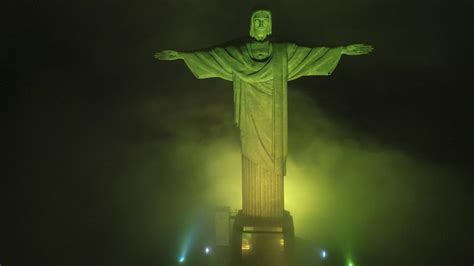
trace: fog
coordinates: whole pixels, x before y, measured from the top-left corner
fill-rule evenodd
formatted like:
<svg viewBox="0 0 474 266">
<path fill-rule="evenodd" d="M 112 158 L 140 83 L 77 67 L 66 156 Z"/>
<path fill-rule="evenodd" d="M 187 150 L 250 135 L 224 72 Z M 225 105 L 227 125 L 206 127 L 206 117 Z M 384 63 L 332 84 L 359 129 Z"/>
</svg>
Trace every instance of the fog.
<svg viewBox="0 0 474 266">
<path fill-rule="evenodd" d="M 24 1 L 7 7 L 4 61 L 7 117 L 5 121 L 7 164 L 2 196 L 0 265 L 173 265 L 183 248 L 197 243 L 215 206 L 230 206 L 233 210 L 241 208 L 239 133 L 233 122 L 232 83 L 217 79 L 197 80 L 182 62 L 160 62 L 153 59 L 154 52 L 165 49 L 190 50 L 213 46 L 248 34 L 248 16 L 256 5 L 243 2 L 201 1 L 78 2 L 72 3 Z M 376 50 L 370 56 L 344 57 L 330 77 L 306 77 L 289 83 L 289 144 L 288 173 L 285 179 L 285 207 L 294 216 L 296 237 L 312 245 L 328 247 L 339 256 L 352 259 L 362 265 L 429 265 L 468 264 L 474 261 L 472 253 L 472 156 L 471 97 L 469 63 L 472 40 L 465 34 L 469 20 L 467 3 L 418 2 L 404 1 L 381 3 L 375 1 L 347 2 L 272 1 L 265 4 L 273 13 L 276 38 L 311 46 L 336 46 L 357 43 L 373 44 Z"/>
</svg>

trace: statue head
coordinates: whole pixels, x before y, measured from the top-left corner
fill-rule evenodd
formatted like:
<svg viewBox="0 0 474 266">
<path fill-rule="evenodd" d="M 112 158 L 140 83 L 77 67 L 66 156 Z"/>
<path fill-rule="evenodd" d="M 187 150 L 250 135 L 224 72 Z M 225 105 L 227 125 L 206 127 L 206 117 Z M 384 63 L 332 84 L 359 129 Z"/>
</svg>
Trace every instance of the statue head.
<svg viewBox="0 0 474 266">
<path fill-rule="evenodd" d="M 272 25 L 271 12 L 268 10 L 257 10 L 252 13 L 250 24 L 250 33 L 249 31 L 250 36 L 254 38 L 259 41 L 264 41 L 267 36 L 272 34 Z"/>
</svg>

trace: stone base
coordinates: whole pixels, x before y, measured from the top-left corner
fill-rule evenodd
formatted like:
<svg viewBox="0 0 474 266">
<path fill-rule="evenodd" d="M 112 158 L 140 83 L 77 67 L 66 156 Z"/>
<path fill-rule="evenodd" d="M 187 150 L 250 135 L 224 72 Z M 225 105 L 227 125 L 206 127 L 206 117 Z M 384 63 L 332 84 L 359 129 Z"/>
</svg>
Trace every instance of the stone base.
<svg viewBox="0 0 474 266">
<path fill-rule="evenodd" d="M 287 265 L 292 258 L 294 242 L 294 229 L 292 216 L 286 210 L 281 218 L 265 218 L 246 216 L 240 210 L 235 219 L 232 231 L 231 245 L 232 257 L 233 265 L 256 265 L 260 266 L 264 265 L 279 266 Z"/>
</svg>

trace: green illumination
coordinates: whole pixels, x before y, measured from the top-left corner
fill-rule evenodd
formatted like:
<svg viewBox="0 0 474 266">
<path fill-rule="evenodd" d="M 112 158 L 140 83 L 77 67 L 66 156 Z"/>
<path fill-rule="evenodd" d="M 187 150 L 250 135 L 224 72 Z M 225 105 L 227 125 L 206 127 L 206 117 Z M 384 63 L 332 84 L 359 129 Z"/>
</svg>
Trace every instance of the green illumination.
<svg viewBox="0 0 474 266">
<path fill-rule="evenodd" d="M 249 35 L 255 40 L 247 43 L 192 52 L 180 52 L 172 50 L 166 50 L 155 54 L 155 58 L 162 60 L 173 60 L 182 59 L 197 79 L 218 78 L 233 82 L 234 98 L 234 121 L 240 130 L 241 149 L 242 155 L 250 161 L 263 169 L 272 171 L 274 176 L 286 176 L 288 132 L 287 82 L 305 76 L 324 76 L 331 75 L 338 63 L 342 55 L 361 55 L 369 53 L 374 49 L 370 45 L 356 44 L 331 48 L 325 47 L 306 47 L 291 43 L 274 43 L 269 41 L 267 37 L 272 34 L 272 13 L 267 10 L 257 10 L 251 15 Z M 282 195 L 278 195 L 279 199 L 273 201 L 277 208 L 282 208 Z M 277 190 L 281 194 L 282 188 Z"/>
<path fill-rule="evenodd" d="M 253 41 L 191 52 L 182 52 L 171 50 L 164 50 L 155 54 L 155 58 L 162 60 L 183 60 L 197 79 L 219 78 L 232 82 L 234 110 L 234 121 L 240 132 L 240 145 L 242 156 L 242 196 L 242 210 L 244 214 L 260 217 L 280 217 L 284 210 L 284 191 L 282 177 L 287 176 L 288 128 L 288 82 L 306 76 L 330 76 L 337 66 L 342 55 L 362 55 L 370 53 L 373 49 L 371 45 L 357 44 L 334 47 L 307 47 L 289 42 L 276 43 L 269 40 L 268 36 L 272 34 L 272 13 L 267 10 L 257 10 L 251 15 L 249 34 Z M 289 200 L 289 205 L 299 204 L 308 210 L 311 205 L 296 203 L 309 201 Z M 311 199 L 315 195 L 309 192 L 302 198 Z M 251 183 L 255 180 L 265 180 L 265 182 Z M 303 195 L 297 191 L 291 194 Z M 219 166 L 215 169 L 223 168 Z"/>
<path fill-rule="evenodd" d="M 294 89 L 289 94 L 290 117 L 289 148 L 290 156 L 287 161 L 288 176 L 285 180 L 285 209 L 290 210 L 295 220 L 295 227 L 298 234 L 309 238 L 317 236 L 324 240 L 330 240 L 343 250 L 351 239 L 358 244 L 354 249 L 354 254 L 370 253 L 374 247 L 382 251 L 393 243 L 403 243 L 407 225 L 415 228 L 421 225 L 416 218 L 416 210 L 425 208 L 425 199 L 437 194 L 438 186 L 431 183 L 430 177 L 436 176 L 443 180 L 450 180 L 452 173 L 431 170 L 436 168 L 429 164 L 410 157 L 404 152 L 366 137 L 355 129 L 345 127 L 344 122 L 333 118 L 331 108 L 321 111 L 316 109 L 319 102 L 314 103 L 306 93 L 318 78 L 309 77 L 305 79 L 310 85 L 299 86 L 298 82 L 288 84 Z M 192 169 L 186 154 L 205 159 L 200 169 L 204 173 L 196 173 L 196 184 L 206 184 L 206 189 L 201 193 L 195 193 L 209 202 L 232 206 L 233 210 L 241 207 L 240 155 L 239 146 L 231 127 L 225 127 L 220 136 L 213 136 L 202 143 L 194 143 L 194 138 L 188 142 L 178 139 L 183 157 L 176 156 L 186 168 Z M 176 132 L 192 132 L 202 140 L 208 136 L 200 135 L 203 127 L 193 115 L 177 122 L 170 118 L 169 127 L 176 126 Z M 221 125 L 230 118 L 228 113 L 214 114 L 190 107 L 188 97 L 180 96 L 184 101 L 178 101 L 178 96 L 174 96 L 186 115 L 190 113 L 202 113 L 202 117 L 210 116 Z M 196 82 L 197 88 L 204 89 L 209 86 L 213 93 L 220 93 L 219 89 L 233 89 L 231 84 L 216 83 Z M 304 26 L 297 30 L 315 34 L 320 28 L 308 28 Z M 168 112 L 160 111 L 158 116 L 170 116 Z M 211 100 L 199 102 L 212 106 Z M 351 84 L 347 81 L 347 90 L 352 90 Z M 193 95 L 206 95 L 204 90 Z M 279 25 L 274 21 L 273 25 L 277 31 Z M 330 79 L 336 78 L 339 73 L 335 72 Z M 351 68 L 348 72 L 362 72 Z M 182 120 L 183 126 L 175 125 Z M 349 265 L 345 259 L 341 264 Z M 389 230 L 384 224 L 391 224 Z M 186 200 L 192 196 L 184 195 Z M 226 98 L 217 98 L 223 102 Z M 319 98 L 322 104 L 325 98 Z M 335 104 L 340 99 L 334 99 Z"/>
<path fill-rule="evenodd" d="M 253 13 L 250 20 L 250 28 L 249 35 L 259 41 L 263 41 L 266 37 L 272 34 L 272 25 L 271 12 L 267 10 L 258 10 L 254 12 Z"/>
<path fill-rule="evenodd" d="M 218 78 L 233 82 L 234 98 L 234 122 L 240 130 L 241 150 L 243 156 L 256 165 L 266 170 L 271 170 L 275 176 L 286 176 L 286 170 L 288 134 L 288 106 L 287 82 L 306 76 L 330 76 L 338 64 L 342 55 L 361 55 L 370 53 L 373 49 L 371 45 L 356 44 L 331 48 L 325 47 L 306 47 L 291 43 L 274 43 L 269 41 L 267 37 L 272 34 L 272 13 L 267 10 L 256 10 L 251 16 L 249 34 L 254 40 L 247 43 L 192 52 L 180 52 L 172 50 L 164 50 L 155 54 L 155 58 L 162 60 L 173 60 L 182 59 L 197 79 Z M 281 208 L 282 204 L 278 198 L 275 203 Z"/>
<path fill-rule="evenodd" d="M 355 266 L 355 265 L 350 258 L 347 263 L 347 266 Z"/>
</svg>

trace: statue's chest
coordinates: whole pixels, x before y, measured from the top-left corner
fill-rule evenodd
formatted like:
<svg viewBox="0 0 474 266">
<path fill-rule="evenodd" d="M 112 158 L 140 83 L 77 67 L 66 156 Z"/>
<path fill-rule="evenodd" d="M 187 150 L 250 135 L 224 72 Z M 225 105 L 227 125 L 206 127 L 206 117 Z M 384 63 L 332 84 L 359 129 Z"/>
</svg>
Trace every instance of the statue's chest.
<svg viewBox="0 0 474 266">
<path fill-rule="evenodd" d="M 250 43 L 249 46 L 250 55 L 253 59 L 260 60 L 264 60 L 271 56 L 272 52 L 272 47 L 271 43 L 267 42 L 260 43 L 256 42 L 252 43 Z"/>
</svg>

